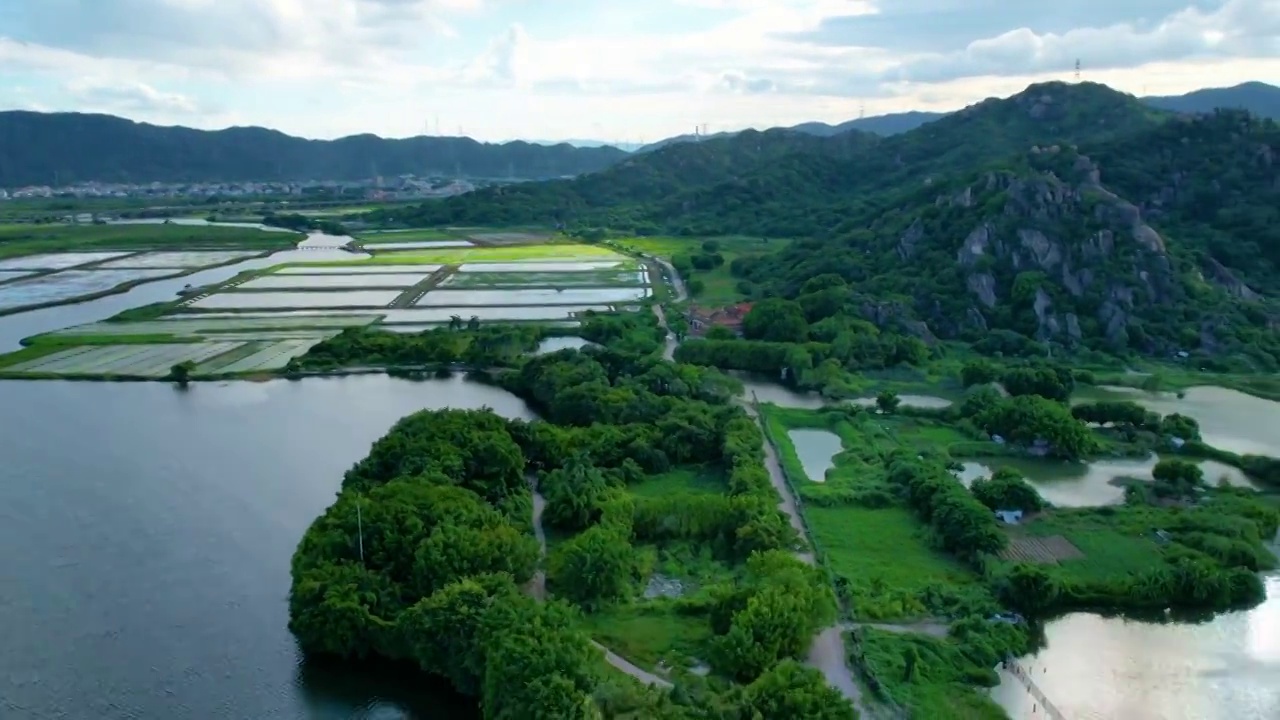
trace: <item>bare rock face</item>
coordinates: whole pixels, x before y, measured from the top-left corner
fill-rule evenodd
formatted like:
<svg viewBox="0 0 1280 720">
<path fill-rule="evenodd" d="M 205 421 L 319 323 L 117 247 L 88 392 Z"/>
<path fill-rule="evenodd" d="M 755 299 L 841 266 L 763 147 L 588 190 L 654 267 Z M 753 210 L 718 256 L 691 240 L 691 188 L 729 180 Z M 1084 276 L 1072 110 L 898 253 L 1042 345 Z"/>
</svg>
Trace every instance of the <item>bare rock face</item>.
<svg viewBox="0 0 1280 720">
<path fill-rule="evenodd" d="M 1037 287 L 1033 307 L 1038 322 L 1037 337 L 1041 340 L 1051 339 L 1059 334 L 1061 329 L 1058 320 L 1051 312 L 1053 305 L 1052 300 L 1043 288 Z"/>
<path fill-rule="evenodd" d="M 965 322 L 967 326 L 979 332 L 986 333 L 989 329 L 985 318 L 982 314 L 976 307 L 970 306 L 966 312 Z"/>
<path fill-rule="evenodd" d="M 972 267 L 986 252 L 988 247 L 992 242 L 994 231 L 990 224 L 984 223 L 975 228 L 966 238 L 961 249 L 958 254 L 957 261 L 962 267 Z"/>
<path fill-rule="evenodd" d="M 1065 317 L 1067 335 L 1072 346 L 1080 344 L 1083 336 L 1078 317 L 1073 313 L 1067 313 Z"/>
<path fill-rule="evenodd" d="M 1238 298 L 1249 301 L 1257 301 L 1262 299 L 1262 295 L 1253 290 L 1240 280 L 1227 268 L 1212 258 L 1207 260 L 1208 280 L 1221 287 L 1230 294 Z"/>
<path fill-rule="evenodd" d="M 906 260 L 914 255 L 917 245 L 924 236 L 924 228 L 923 221 L 918 217 L 908 228 L 900 238 L 896 249 L 897 253 L 901 259 Z"/>
<path fill-rule="evenodd" d="M 998 301 L 995 290 L 995 280 L 992 275 L 985 273 L 971 274 L 967 279 L 967 286 L 969 290 L 977 296 L 979 300 L 986 308 L 991 309 L 995 307 Z"/>
<path fill-rule="evenodd" d="M 1017 233 L 1022 247 L 1030 252 L 1033 260 L 1038 267 L 1045 270 L 1051 270 L 1062 263 L 1062 249 L 1058 244 L 1052 241 L 1039 230 L 1021 229 Z"/>
</svg>

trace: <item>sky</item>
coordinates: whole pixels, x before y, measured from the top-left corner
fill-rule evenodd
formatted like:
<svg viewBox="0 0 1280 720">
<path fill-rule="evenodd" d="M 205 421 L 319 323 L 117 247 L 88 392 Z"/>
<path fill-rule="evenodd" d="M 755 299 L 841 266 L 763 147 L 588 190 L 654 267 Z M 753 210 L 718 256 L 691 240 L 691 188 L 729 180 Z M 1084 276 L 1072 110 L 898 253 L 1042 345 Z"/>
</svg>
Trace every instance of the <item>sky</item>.
<svg viewBox="0 0 1280 720">
<path fill-rule="evenodd" d="M 1173 94 L 1253 80 L 1280 83 L 1280 0 L 1066 0 L 1056 4 L 1009 0 L 94 0 L 0 0 L 0 109 L 103 112 L 159 124 L 210 128 L 256 124 L 307 137 L 330 138 L 366 132 L 395 137 L 423 134 L 468 135 L 482 140 L 591 138 L 614 142 L 650 142 L 704 125 L 711 131 L 848 119 L 908 110 L 953 110 L 991 96 L 1009 96 L 1033 82 L 1072 79 L 1078 58 L 1082 77 L 1139 95 Z"/>
</svg>

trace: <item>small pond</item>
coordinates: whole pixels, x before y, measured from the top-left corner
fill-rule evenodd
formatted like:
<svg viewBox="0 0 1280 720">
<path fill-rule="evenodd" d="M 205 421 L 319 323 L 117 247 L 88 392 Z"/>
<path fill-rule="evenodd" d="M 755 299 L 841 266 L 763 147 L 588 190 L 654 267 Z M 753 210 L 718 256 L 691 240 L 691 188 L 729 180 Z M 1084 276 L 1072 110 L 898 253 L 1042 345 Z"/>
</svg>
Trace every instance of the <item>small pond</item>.
<svg viewBox="0 0 1280 720">
<path fill-rule="evenodd" d="M 952 401 L 936 396 L 909 394 L 898 394 L 901 406 L 920 408 L 946 408 L 952 406 Z M 876 397 L 864 397 L 851 400 L 853 404 L 865 407 L 876 407 Z"/>
<path fill-rule="evenodd" d="M 739 371 L 726 371 L 727 374 L 743 383 L 743 397 L 749 401 L 755 398 L 761 403 L 770 403 L 786 408 L 819 409 L 830 404 L 817 393 L 796 391 L 761 375 Z"/>
<path fill-rule="evenodd" d="M 1123 503 L 1124 487 L 1117 479 L 1129 477 L 1151 481 L 1151 472 L 1158 459 L 1153 456 L 1143 459 L 1131 458 L 1099 460 L 1087 463 L 1070 463 L 1030 458 L 997 458 L 966 461 L 957 476 L 967 487 L 976 479 L 989 476 L 994 468 L 1006 466 L 1018 471 L 1034 486 L 1047 501 L 1058 507 L 1088 507 Z M 1256 488 L 1255 484 L 1236 468 L 1209 460 L 1195 461 L 1202 469 L 1207 484 L 1216 485 L 1221 478 L 1234 486 Z"/>
<path fill-rule="evenodd" d="M 543 355 L 566 349 L 579 349 L 594 344 L 582 338 L 575 336 L 563 336 L 561 337 L 549 337 L 541 340 L 535 353 L 537 355 Z"/>
<path fill-rule="evenodd" d="M 834 457 L 842 451 L 842 442 L 839 436 L 830 431 L 817 429 L 792 429 L 788 431 L 788 436 L 797 454 L 806 475 L 811 481 L 820 483 L 825 481 L 826 472 L 834 466 Z"/>
<path fill-rule="evenodd" d="M 1162 414 L 1179 413 L 1193 418 L 1199 423 L 1203 439 L 1212 446 L 1242 454 L 1258 454 L 1280 457 L 1280 403 L 1224 388 L 1211 386 L 1186 388 L 1181 399 L 1174 393 L 1153 393 L 1131 388 L 1117 387 L 1082 388 L 1072 397 L 1075 403 L 1111 399 L 1130 399 L 1152 411 Z"/>
</svg>

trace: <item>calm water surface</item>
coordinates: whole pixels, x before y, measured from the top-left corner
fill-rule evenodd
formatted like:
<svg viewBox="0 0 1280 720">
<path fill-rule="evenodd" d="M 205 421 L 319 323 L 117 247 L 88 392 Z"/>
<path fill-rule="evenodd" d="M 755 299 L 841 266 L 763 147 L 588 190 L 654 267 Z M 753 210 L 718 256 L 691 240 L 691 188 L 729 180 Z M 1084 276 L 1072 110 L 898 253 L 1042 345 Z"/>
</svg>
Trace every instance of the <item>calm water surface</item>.
<svg viewBox="0 0 1280 720">
<path fill-rule="evenodd" d="M 810 481 L 820 483 L 825 482 L 826 472 L 834 466 L 834 457 L 842 451 L 842 440 L 836 433 L 820 429 L 791 429 L 786 432 L 801 463 L 805 474 Z"/>
<path fill-rule="evenodd" d="M 286 625 L 290 556 L 305 529 L 333 500 L 343 474 L 399 417 L 423 408 L 489 406 L 507 416 L 533 417 L 523 402 L 497 389 L 456 378 L 416 383 L 377 375 L 295 382 L 195 384 L 186 392 L 165 384 L 0 381 L 0 546 L 4 555 L 0 589 L 0 718 L 342 718 L 357 717 L 466 718 L 474 711 L 467 701 L 422 680 L 397 681 L 394 674 L 304 664 Z"/>
</svg>

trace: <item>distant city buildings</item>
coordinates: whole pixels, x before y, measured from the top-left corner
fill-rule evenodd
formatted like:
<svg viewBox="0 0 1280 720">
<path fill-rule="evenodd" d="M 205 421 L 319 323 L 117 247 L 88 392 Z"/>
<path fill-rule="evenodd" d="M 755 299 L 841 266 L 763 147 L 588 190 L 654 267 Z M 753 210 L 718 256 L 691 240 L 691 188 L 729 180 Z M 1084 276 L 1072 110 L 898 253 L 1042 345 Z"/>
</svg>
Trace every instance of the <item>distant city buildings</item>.
<svg viewBox="0 0 1280 720">
<path fill-rule="evenodd" d="M 457 195 L 474 190 L 478 184 L 463 179 L 420 177 L 405 175 L 395 178 L 375 178 L 353 181 L 246 182 L 152 183 L 141 184 L 86 182 L 57 187 L 35 186 L 0 189 L 0 201 L 39 198 L 123 198 L 188 199 L 223 198 L 229 199 L 270 196 L 290 196 L 301 199 L 311 196 L 328 199 L 408 200 Z"/>
</svg>

